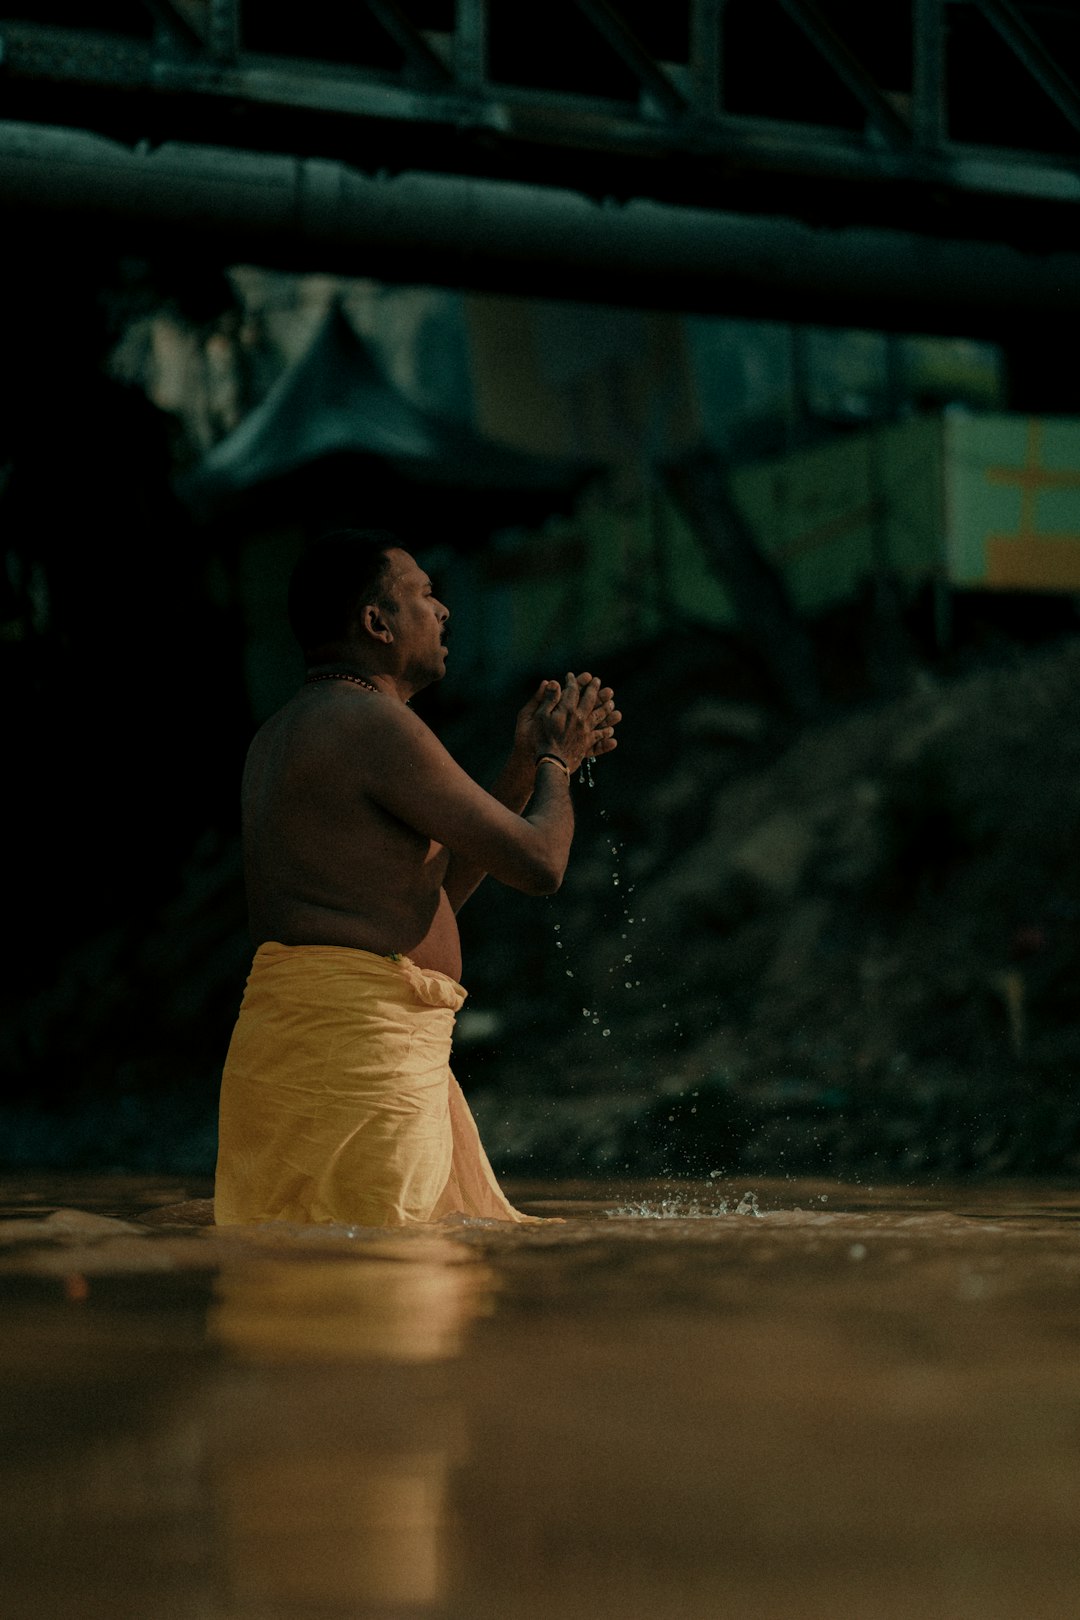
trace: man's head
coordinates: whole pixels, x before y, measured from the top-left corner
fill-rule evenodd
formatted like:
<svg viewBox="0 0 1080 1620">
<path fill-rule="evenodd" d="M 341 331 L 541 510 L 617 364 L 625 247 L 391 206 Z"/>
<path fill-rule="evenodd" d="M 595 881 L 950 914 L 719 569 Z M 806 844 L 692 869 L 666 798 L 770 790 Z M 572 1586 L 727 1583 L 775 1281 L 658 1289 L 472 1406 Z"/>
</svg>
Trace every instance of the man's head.
<svg viewBox="0 0 1080 1620">
<path fill-rule="evenodd" d="M 343 529 L 327 533 L 310 545 L 293 568 L 288 595 L 288 616 L 293 631 L 308 662 L 342 649 L 354 639 L 363 608 L 374 604 L 382 614 L 393 615 L 397 608 L 389 587 L 389 554 L 399 549 L 399 542 L 387 531 Z"/>
<path fill-rule="evenodd" d="M 391 674 L 403 689 L 417 691 L 445 673 L 445 626 L 450 613 L 435 597 L 431 581 L 409 553 L 386 531 L 338 530 L 321 537 L 302 556 L 294 569 L 289 590 L 289 619 L 308 664 L 351 658 L 369 670 Z"/>
</svg>

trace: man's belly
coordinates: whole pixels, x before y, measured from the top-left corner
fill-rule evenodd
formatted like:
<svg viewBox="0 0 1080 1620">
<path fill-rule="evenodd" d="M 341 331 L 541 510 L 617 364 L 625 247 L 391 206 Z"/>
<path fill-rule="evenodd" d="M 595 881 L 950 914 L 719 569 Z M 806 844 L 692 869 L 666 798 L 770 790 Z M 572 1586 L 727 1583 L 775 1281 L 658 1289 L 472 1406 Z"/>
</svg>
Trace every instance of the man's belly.
<svg viewBox="0 0 1080 1620">
<path fill-rule="evenodd" d="M 418 966 L 439 971 L 460 981 L 462 965 L 459 930 L 454 912 L 444 891 L 440 890 L 438 907 L 430 928 L 421 943 L 406 953 Z"/>
<path fill-rule="evenodd" d="M 255 946 L 271 941 L 287 945 L 336 945 L 387 955 L 398 953 L 408 957 L 420 967 L 436 970 L 458 980 L 461 974 L 461 950 L 456 918 L 444 891 L 439 887 L 436 900 L 431 895 L 421 909 L 388 914 L 375 910 L 365 914 L 345 906 L 331 908 L 290 897 L 253 895 L 250 910 L 251 935 Z"/>
</svg>

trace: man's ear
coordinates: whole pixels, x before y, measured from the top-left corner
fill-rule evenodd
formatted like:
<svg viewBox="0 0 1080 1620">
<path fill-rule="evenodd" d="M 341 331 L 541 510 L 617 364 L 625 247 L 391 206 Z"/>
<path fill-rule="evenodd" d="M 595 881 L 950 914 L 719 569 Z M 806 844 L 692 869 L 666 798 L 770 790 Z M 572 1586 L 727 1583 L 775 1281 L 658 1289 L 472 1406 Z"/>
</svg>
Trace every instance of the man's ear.
<svg viewBox="0 0 1080 1620">
<path fill-rule="evenodd" d="M 394 639 L 391 627 L 387 618 L 376 604 L 368 603 L 362 607 L 358 616 L 357 625 L 361 634 L 366 634 L 388 646 Z"/>
</svg>

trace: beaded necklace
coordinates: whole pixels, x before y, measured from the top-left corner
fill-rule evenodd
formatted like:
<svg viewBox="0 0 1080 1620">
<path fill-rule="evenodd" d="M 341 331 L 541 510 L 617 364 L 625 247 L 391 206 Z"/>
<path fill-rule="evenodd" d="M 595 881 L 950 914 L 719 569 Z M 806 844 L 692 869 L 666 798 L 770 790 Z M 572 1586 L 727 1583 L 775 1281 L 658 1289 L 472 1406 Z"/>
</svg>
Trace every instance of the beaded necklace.
<svg viewBox="0 0 1080 1620">
<path fill-rule="evenodd" d="M 353 683 L 379 696 L 379 689 L 366 678 L 346 672 L 329 672 L 325 673 L 309 674 L 305 677 L 305 684 L 312 684 L 318 682 L 332 680 L 341 680 Z"/>
</svg>

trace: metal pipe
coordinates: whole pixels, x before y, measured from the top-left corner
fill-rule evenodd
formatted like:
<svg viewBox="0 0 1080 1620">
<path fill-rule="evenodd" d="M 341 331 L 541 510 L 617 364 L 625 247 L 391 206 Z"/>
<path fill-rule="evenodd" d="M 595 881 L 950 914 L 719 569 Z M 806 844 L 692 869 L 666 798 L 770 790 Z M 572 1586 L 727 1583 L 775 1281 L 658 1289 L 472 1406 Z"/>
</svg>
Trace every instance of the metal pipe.
<svg viewBox="0 0 1080 1620">
<path fill-rule="evenodd" d="M 496 181 L 419 173 L 372 177 L 330 161 L 176 144 L 134 150 L 102 137 L 66 129 L 0 122 L 0 203 L 12 221 L 12 210 L 31 222 L 46 213 L 98 235 L 107 223 L 136 244 L 161 233 L 174 249 L 190 254 L 198 238 L 220 258 L 380 278 L 608 303 L 974 335 L 1033 321 L 1051 322 L 1080 313 L 1080 253 L 1024 253 L 1006 244 L 940 239 L 884 229 L 816 227 L 791 219 L 737 215 L 636 200 L 625 204 L 599 203 L 574 192 Z"/>
</svg>

